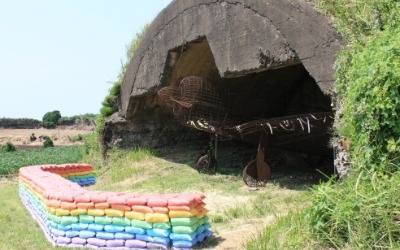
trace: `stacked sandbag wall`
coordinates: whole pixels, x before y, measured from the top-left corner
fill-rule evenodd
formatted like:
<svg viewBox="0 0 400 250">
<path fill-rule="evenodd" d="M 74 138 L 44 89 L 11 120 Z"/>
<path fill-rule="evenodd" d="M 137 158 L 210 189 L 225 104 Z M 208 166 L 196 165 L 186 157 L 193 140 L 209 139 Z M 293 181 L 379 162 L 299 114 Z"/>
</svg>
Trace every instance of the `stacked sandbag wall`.
<svg viewBox="0 0 400 250">
<path fill-rule="evenodd" d="M 83 187 L 95 183 L 95 178 L 92 166 L 85 164 L 65 164 L 63 165 L 49 165 L 22 167 L 19 172 L 19 192 L 22 201 L 32 216 L 39 224 L 49 241 L 54 245 L 76 247 L 83 247 L 113 249 L 144 249 L 191 248 L 204 241 L 211 233 L 204 201 L 204 195 L 198 194 L 176 194 L 154 195 L 145 194 L 91 191 Z"/>
</svg>

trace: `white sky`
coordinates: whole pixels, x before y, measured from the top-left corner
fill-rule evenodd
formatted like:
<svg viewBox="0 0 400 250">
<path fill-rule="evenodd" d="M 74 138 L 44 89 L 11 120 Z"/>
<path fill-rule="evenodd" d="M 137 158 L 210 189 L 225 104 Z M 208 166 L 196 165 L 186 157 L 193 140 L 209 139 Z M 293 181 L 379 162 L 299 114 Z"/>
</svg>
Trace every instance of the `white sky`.
<svg viewBox="0 0 400 250">
<path fill-rule="evenodd" d="M 42 120 L 44 113 L 58 109 L 63 117 L 89 113 L 98 114 L 101 107 L 101 103 L 108 92 L 120 71 L 121 63 L 125 58 L 126 47 L 145 24 L 151 22 L 163 8 L 169 4 L 172 0 L 153 0 L 147 1 L 125 0 L 0 0 L 0 118 L 30 118 Z"/>
</svg>

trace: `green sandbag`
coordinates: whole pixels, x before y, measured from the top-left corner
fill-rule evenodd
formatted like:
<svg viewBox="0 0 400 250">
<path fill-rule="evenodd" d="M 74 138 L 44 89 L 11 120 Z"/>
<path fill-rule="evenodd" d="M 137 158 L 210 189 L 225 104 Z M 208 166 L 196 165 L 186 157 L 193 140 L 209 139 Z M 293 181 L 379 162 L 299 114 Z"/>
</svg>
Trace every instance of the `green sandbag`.
<svg viewBox="0 0 400 250">
<path fill-rule="evenodd" d="M 131 220 L 128 219 L 124 217 L 113 217 L 112 220 L 112 224 L 116 225 L 129 226 L 131 225 Z"/>
<path fill-rule="evenodd" d="M 94 222 L 98 224 L 104 225 L 108 225 L 112 224 L 112 217 L 104 216 L 95 216 L 95 218 Z"/>
<path fill-rule="evenodd" d="M 54 222 L 58 223 L 59 225 L 61 218 L 60 217 L 49 213 L 47 216 L 48 218 L 49 219 Z"/>
<path fill-rule="evenodd" d="M 133 219 L 132 221 L 131 219 L 131 224 L 132 226 L 146 229 L 151 229 L 153 223 L 150 223 L 146 221 L 137 220 Z"/>
<path fill-rule="evenodd" d="M 200 222 L 202 220 L 200 219 L 199 219 L 195 216 L 191 217 L 176 217 L 170 218 L 171 224 L 173 226 L 189 226 Z"/>
<path fill-rule="evenodd" d="M 74 223 L 78 223 L 79 222 L 79 218 L 76 216 L 62 216 L 60 222 L 61 225 L 69 225 Z"/>
<path fill-rule="evenodd" d="M 197 222 L 196 224 L 195 224 L 188 226 L 172 226 L 172 232 L 178 234 L 190 234 L 195 233 L 199 225 Z"/>
<path fill-rule="evenodd" d="M 94 221 L 94 216 L 88 215 L 79 215 L 79 222 L 84 223 L 93 223 Z"/>
<path fill-rule="evenodd" d="M 171 223 L 169 222 L 162 223 L 158 222 L 154 223 L 153 224 L 153 228 L 156 229 L 170 229 L 171 227 Z"/>
</svg>

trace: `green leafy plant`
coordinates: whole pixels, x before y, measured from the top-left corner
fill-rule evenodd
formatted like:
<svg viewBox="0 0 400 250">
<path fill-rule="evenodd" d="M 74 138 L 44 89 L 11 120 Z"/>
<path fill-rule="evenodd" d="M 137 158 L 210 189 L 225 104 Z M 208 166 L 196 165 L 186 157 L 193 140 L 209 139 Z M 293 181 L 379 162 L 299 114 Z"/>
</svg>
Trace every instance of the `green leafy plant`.
<svg viewBox="0 0 400 250">
<path fill-rule="evenodd" d="M 2 144 L 1 150 L 4 152 L 12 152 L 17 150 L 16 146 L 12 143 L 9 141 L 7 142 L 3 145 Z"/>
<path fill-rule="evenodd" d="M 43 147 L 46 148 L 50 147 L 54 147 L 54 144 L 50 137 L 46 137 L 43 143 Z"/>
</svg>

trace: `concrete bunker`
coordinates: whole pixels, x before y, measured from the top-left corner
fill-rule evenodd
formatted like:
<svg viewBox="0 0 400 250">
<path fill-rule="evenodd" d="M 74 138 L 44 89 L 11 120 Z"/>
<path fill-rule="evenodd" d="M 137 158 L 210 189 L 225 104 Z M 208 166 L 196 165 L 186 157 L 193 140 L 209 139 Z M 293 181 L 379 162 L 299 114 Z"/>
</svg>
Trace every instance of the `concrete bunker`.
<svg viewBox="0 0 400 250">
<path fill-rule="evenodd" d="M 333 116 L 329 91 L 333 83 L 333 68 L 334 56 L 340 47 L 340 38 L 329 24 L 327 18 L 315 12 L 311 4 L 305 1 L 265 1 L 249 0 L 237 1 L 195 0 L 183 1 L 176 0 L 160 13 L 150 26 L 142 42 L 128 67 L 121 89 L 119 101 L 119 111 L 107 120 L 105 132 L 105 144 L 129 147 L 141 145 L 154 147 L 171 144 L 184 140 L 196 140 L 201 134 L 193 132 L 189 127 L 212 134 L 219 138 L 242 140 L 257 144 L 264 152 L 265 144 L 312 154 L 331 155 L 328 143 Z"/>
</svg>

